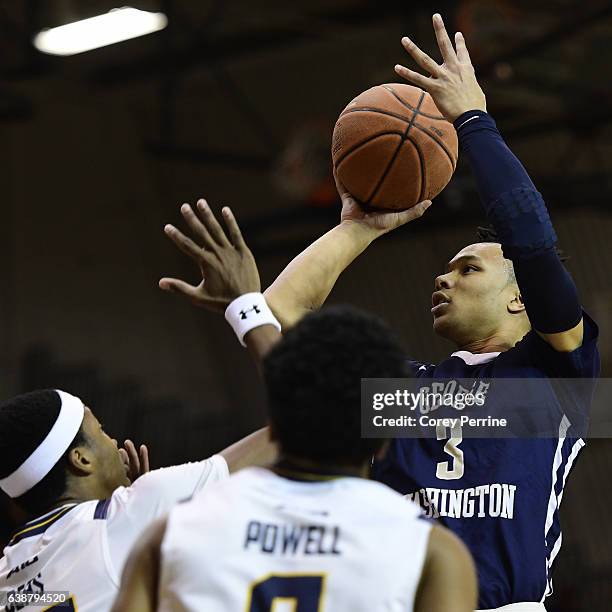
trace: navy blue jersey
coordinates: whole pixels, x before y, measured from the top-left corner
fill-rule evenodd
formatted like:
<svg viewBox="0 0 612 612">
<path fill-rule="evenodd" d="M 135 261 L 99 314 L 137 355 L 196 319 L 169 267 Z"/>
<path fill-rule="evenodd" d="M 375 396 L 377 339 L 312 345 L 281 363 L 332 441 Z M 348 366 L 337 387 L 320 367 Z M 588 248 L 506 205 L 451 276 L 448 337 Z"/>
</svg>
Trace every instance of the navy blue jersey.
<svg viewBox="0 0 612 612">
<path fill-rule="evenodd" d="M 495 608 L 512 603 L 542 600 L 552 592 L 551 569 L 562 540 L 559 518 L 559 508 L 569 473 L 585 441 L 571 436 L 570 422 L 559 405 L 550 409 L 559 413 L 559 438 L 542 439 L 498 439 L 462 438 L 460 430 L 446 429 L 438 439 L 395 439 L 385 458 L 373 464 L 373 477 L 420 504 L 428 515 L 437 519 L 461 538 L 471 551 L 477 566 L 480 592 L 479 608 Z M 474 354 L 461 350 L 437 365 L 410 361 L 415 376 L 426 378 L 592 378 L 598 377 L 600 365 L 596 342 L 598 333 L 597 325 L 584 313 L 584 339 L 581 347 L 572 352 L 557 352 L 531 330 L 513 349 L 500 353 Z M 589 401 L 585 397 L 581 406 L 572 406 L 573 410 L 589 411 Z M 557 401 L 548 395 L 548 402 Z"/>
</svg>

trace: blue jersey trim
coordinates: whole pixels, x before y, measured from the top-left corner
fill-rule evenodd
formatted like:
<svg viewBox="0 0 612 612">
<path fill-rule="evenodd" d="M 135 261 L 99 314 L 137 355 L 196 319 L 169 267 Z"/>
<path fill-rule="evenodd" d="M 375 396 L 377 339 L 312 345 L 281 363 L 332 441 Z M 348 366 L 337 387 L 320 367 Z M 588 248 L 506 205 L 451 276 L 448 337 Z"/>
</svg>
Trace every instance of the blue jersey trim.
<svg viewBox="0 0 612 612">
<path fill-rule="evenodd" d="M 94 513 L 94 519 L 104 520 L 107 518 L 107 514 L 111 499 L 112 498 L 108 498 L 103 500 L 98 501 Z"/>
<path fill-rule="evenodd" d="M 577 439 L 560 437 L 554 459 L 553 464 L 551 493 L 545 527 L 545 541 L 547 549 L 546 565 L 547 585 L 541 601 L 553 594 L 552 571 L 554 562 L 560 550 L 562 542 L 562 532 L 559 514 L 565 486 L 568 476 L 579 453 L 586 444 L 582 438 Z M 569 421 L 564 417 L 561 424 L 559 433 L 565 435 Z"/>
<path fill-rule="evenodd" d="M 50 512 L 27 523 L 17 530 L 9 542 L 8 546 L 12 546 L 24 539 L 30 537 L 43 533 L 53 524 L 79 504 L 73 503 L 74 504 L 65 505 Z"/>
</svg>

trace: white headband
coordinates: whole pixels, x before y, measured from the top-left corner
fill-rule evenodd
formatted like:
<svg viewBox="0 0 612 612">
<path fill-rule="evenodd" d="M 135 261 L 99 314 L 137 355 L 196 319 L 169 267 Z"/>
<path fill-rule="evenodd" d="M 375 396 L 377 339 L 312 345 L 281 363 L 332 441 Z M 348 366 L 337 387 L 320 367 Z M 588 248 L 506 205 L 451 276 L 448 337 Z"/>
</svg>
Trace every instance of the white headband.
<svg viewBox="0 0 612 612">
<path fill-rule="evenodd" d="M 39 483 L 51 470 L 67 450 L 80 428 L 84 417 L 84 404 L 79 398 L 62 391 L 56 390 L 61 400 L 61 408 L 57 419 L 48 434 L 35 450 L 16 471 L 0 481 L 0 488 L 12 498 L 19 497 Z"/>
</svg>

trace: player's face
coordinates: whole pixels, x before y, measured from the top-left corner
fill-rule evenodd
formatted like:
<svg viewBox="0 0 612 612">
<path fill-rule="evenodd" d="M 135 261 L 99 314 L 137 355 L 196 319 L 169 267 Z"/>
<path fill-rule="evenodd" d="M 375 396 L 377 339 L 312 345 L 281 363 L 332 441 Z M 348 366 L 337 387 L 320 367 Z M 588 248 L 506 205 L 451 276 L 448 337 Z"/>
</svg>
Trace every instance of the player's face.
<svg viewBox="0 0 612 612">
<path fill-rule="evenodd" d="M 120 486 L 127 486 L 131 484 L 126 472 L 126 468 L 119 452 L 116 441 L 109 437 L 90 409 L 86 406 L 83 424 L 84 431 L 93 455 L 94 471 L 102 487 L 110 494 Z"/>
<path fill-rule="evenodd" d="M 514 296 L 515 286 L 509 281 L 508 270 L 499 244 L 491 243 L 477 243 L 464 248 L 447 264 L 445 273 L 435 279 L 435 291 L 432 296 L 432 305 L 433 325 L 435 332 L 461 346 L 493 337 L 499 330 L 501 323 L 508 314 L 508 305 Z"/>
</svg>

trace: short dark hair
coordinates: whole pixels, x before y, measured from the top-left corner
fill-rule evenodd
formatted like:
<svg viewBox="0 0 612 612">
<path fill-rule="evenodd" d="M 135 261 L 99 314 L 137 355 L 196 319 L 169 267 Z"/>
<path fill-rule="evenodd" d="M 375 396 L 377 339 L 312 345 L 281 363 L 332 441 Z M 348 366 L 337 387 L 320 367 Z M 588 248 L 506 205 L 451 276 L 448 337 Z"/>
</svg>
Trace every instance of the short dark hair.
<svg viewBox="0 0 612 612">
<path fill-rule="evenodd" d="M 308 315 L 287 333 L 265 358 L 263 368 L 271 424 L 283 452 L 313 461 L 354 466 L 363 464 L 382 447 L 384 440 L 361 438 L 361 416 L 360 403 L 362 378 L 397 378 L 410 376 L 405 353 L 387 325 L 376 317 L 351 307 L 335 306 Z"/>
<path fill-rule="evenodd" d="M 2 460 L 0 467 L 0 479 L 5 478 L 15 471 L 34 451 L 48 434 L 59 415 L 61 404 L 60 396 L 54 389 L 35 391 L 17 396 L 0 404 L 0 456 Z M 68 453 L 75 447 L 87 443 L 81 427 L 64 455 L 44 478 L 30 490 L 14 500 L 18 505 L 31 514 L 42 513 L 48 510 L 62 495 L 66 488 Z"/>
</svg>

